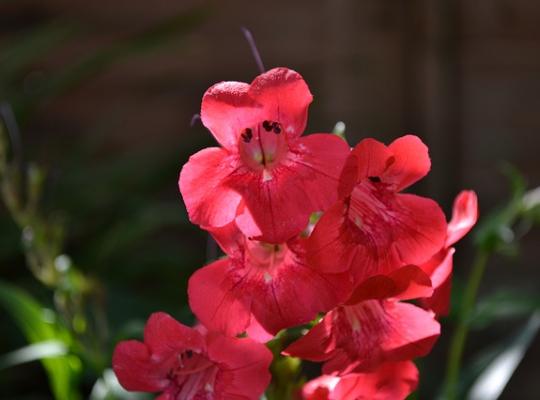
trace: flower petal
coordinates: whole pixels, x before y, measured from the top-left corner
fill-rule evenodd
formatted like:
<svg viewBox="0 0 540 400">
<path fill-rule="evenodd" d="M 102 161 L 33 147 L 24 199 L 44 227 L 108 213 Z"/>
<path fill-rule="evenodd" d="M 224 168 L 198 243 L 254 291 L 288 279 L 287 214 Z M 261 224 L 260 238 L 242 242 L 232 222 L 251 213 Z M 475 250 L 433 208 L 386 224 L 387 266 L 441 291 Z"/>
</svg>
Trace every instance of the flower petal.
<svg viewBox="0 0 540 400">
<path fill-rule="evenodd" d="M 151 355 L 148 348 L 145 344 L 135 340 L 121 341 L 115 348 L 112 360 L 113 369 L 120 383 L 126 390 L 135 391 L 156 392 L 165 389 L 169 383 L 166 375 L 169 369 L 160 368 L 159 363 L 152 363 L 151 359 Z"/>
<path fill-rule="evenodd" d="M 418 370 L 412 361 L 402 361 L 404 362 L 386 363 L 382 365 L 374 371 L 369 373 L 352 374 L 341 377 L 332 394 L 331 400 L 402 400 L 415 390 L 418 383 Z"/>
<path fill-rule="evenodd" d="M 305 129 L 307 118 L 307 109 L 313 98 L 307 85 L 299 73 L 286 68 L 280 67 L 268 71 L 256 77 L 249 88 L 249 95 L 264 107 L 265 119 L 279 122 L 282 126 L 289 138 L 299 137 Z"/>
<path fill-rule="evenodd" d="M 446 223 L 444 215 L 438 205 L 430 199 L 408 194 L 393 194 L 389 192 L 382 192 L 369 181 L 356 186 L 349 201 L 338 202 L 325 213 L 315 227 L 308 244 L 309 248 L 308 256 L 311 263 L 319 269 L 326 272 L 350 269 L 357 283 L 374 276 L 388 274 L 401 267 L 410 264 L 418 265 L 429 259 L 443 247 L 446 234 Z"/>
<path fill-rule="evenodd" d="M 346 201 L 338 201 L 326 211 L 316 225 L 307 243 L 307 255 L 309 263 L 325 273 L 337 273 L 349 270 L 351 263 L 355 256 L 355 240 L 353 232 L 349 228 L 347 213 L 348 207 Z"/>
<path fill-rule="evenodd" d="M 235 170 L 235 158 L 222 149 L 218 148 L 206 148 L 192 156 L 182 169 L 179 179 L 179 185 L 191 222 L 205 228 L 210 227 L 221 227 L 234 220 L 241 198 L 239 194 L 224 185 L 225 179 Z"/>
<path fill-rule="evenodd" d="M 338 305 L 338 303 L 344 300 L 350 291 L 349 279 L 347 274 L 325 275 L 296 260 L 291 259 L 274 272 L 257 281 L 246 282 L 246 286 L 251 286 L 253 290 L 252 313 L 262 326 L 269 332 L 275 334 L 282 329 L 303 324 L 312 320 L 319 312 L 326 312 Z"/>
<path fill-rule="evenodd" d="M 387 275 L 377 275 L 367 279 L 358 286 L 347 301 L 347 304 L 355 304 L 365 300 L 374 299 L 397 298 L 402 300 L 419 298 L 432 296 L 433 292 L 432 284 L 428 275 L 419 267 L 413 265 L 409 265 L 398 269 Z"/>
<path fill-rule="evenodd" d="M 362 180 L 371 177 L 379 177 L 383 176 L 388 167 L 394 160 L 392 151 L 384 144 L 372 138 L 366 138 L 359 142 L 350 153 L 357 158 L 358 176 L 358 180 Z"/>
<path fill-rule="evenodd" d="M 395 184 L 396 191 L 400 191 L 416 182 L 425 176 L 429 171 L 431 167 L 431 163 L 428 152 L 428 148 L 417 136 L 411 135 L 407 135 L 397 139 L 387 147 L 393 153 L 394 161 L 388 168 L 384 176 L 384 181 Z"/>
<path fill-rule="evenodd" d="M 220 369 L 214 390 L 224 399 L 259 399 L 270 382 L 271 377 L 269 367 L 273 357 L 269 349 L 264 345 L 247 338 L 238 339 L 238 338 L 227 337 L 216 333 L 211 333 L 207 336 L 208 350 L 208 355 L 212 360 L 220 365 Z"/>
<path fill-rule="evenodd" d="M 466 235 L 476 223 L 478 218 L 478 200 L 474 191 L 462 191 L 456 198 L 454 202 L 453 209 L 452 218 L 448 225 L 448 235 L 445 246 L 450 247 Z"/>
<path fill-rule="evenodd" d="M 273 339 L 274 335 L 265 330 L 260 323 L 252 316 L 250 323 L 250 325 L 246 328 L 246 332 L 248 336 L 255 341 L 261 343 L 265 343 Z"/>
<path fill-rule="evenodd" d="M 152 354 L 154 359 L 158 358 L 163 359 L 168 358 L 172 352 L 180 352 L 186 349 L 202 349 L 204 345 L 204 341 L 201 334 L 195 330 L 180 323 L 169 315 L 163 312 L 158 312 L 151 315 L 145 327 L 144 334 L 145 343 Z"/>
<path fill-rule="evenodd" d="M 297 235 L 306 228 L 310 215 L 316 211 L 324 211 L 338 199 L 338 191 L 339 179 L 349 152 L 348 145 L 336 135 L 317 134 L 302 138 L 291 148 L 287 158 L 273 168 L 260 173 L 239 171 L 228 179 L 228 185 L 242 195 L 249 213 L 244 213 L 237 220 L 238 225 L 248 236 L 257 231 L 252 227 L 256 226 L 262 234 L 254 239 L 277 244 L 282 243 Z M 253 218 L 253 223 L 249 222 L 249 217 Z"/>
<path fill-rule="evenodd" d="M 308 333 L 289 345 L 282 353 L 284 355 L 297 357 L 316 362 L 327 360 L 332 354 L 336 346 L 332 332 L 333 326 L 331 318 L 324 317 L 320 322 L 310 329 Z"/>
<path fill-rule="evenodd" d="M 342 375 L 354 372 L 370 371 L 385 362 L 409 360 L 427 354 L 440 334 L 440 327 L 433 314 L 413 305 L 392 300 L 369 300 L 352 306 L 342 306 L 328 313 L 319 324 L 314 327 L 312 331 L 289 346 L 283 353 L 315 361 L 327 360 L 323 366 L 323 372 L 327 374 L 337 373 Z"/>
<path fill-rule="evenodd" d="M 222 332 L 227 335 L 234 336 L 245 331 L 249 324 L 250 320 L 249 306 L 245 303 L 244 299 L 238 297 L 239 292 L 235 288 L 239 283 L 233 278 L 236 278 L 229 269 L 230 261 L 226 258 L 216 261 L 196 271 L 191 277 L 188 284 L 188 294 L 190 306 L 197 318 L 210 330 Z"/>
<path fill-rule="evenodd" d="M 249 94 L 250 85 L 242 82 L 221 82 L 214 85 L 207 90 L 203 97 L 201 108 L 201 119 L 205 127 L 209 129 L 218 142 L 225 148 L 231 151 L 236 151 L 241 132 L 246 128 L 260 122 L 263 109 Z"/>
<path fill-rule="evenodd" d="M 429 261 L 421 266 L 424 271 L 430 275 L 434 290 L 433 294 L 422 299 L 420 303 L 425 308 L 432 310 L 438 317 L 448 315 L 450 308 L 450 296 L 452 276 L 454 248 L 449 248 L 440 252 Z"/>
</svg>

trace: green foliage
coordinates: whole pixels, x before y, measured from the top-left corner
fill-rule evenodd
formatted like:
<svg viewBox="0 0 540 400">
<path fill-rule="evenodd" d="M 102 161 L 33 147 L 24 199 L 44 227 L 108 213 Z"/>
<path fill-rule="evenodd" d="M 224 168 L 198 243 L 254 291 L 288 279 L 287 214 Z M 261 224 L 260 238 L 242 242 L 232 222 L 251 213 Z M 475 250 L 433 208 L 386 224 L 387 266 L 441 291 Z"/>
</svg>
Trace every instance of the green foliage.
<svg viewBox="0 0 540 400">
<path fill-rule="evenodd" d="M 57 314 L 53 311 L 43 307 L 27 293 L 16 287 L 0 281 L 0 304 L 11 317 L 25 336 L 29 343 L 38 344 L 48 343 L 50 348 L 51 342 L 57 345 L 56 350 L 61 349 L 57 346 L 63 346 L 64 350 L 70 348 L 72 341 L 70 334 L 59 322 Z M 81 363 L 79 358 L 72 354 L 67 354 L 59 351 L 55 354 L 47 353 L 41 354 L 42 358 L 41 362 L 46 370 L 50 380 L 52 392 L 57 400 L 75 400 L 81 397 L 76 389 L 81 369 Z M 43 350 L 43 347 L 34 347 L 33 350 Z"/>
</svg>

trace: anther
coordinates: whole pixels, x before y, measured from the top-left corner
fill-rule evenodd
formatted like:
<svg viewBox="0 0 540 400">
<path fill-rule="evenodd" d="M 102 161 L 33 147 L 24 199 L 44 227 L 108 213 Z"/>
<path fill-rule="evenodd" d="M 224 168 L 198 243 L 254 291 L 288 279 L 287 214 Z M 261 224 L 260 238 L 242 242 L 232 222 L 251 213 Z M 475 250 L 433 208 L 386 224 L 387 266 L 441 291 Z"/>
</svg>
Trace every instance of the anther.
<svg viewBox="0 0 540 400">
<path fill-rule="evenodd" d="M 193 351 L 191 350 L 187 350 L 185 353 L 187 358 L 190 359 L 191 359 L 193 355 Z"/>
<path fill-rule="evenodd" d="M 264 121 L 263 121 L 262 125 L 265 130 L 269 132 L 270 131 L 274 128 L 274 124 L 276 123 L 271 123 L 270 121 L 266 120 Z"/>
<path fill-rule="evenodd" d="M 368 177 L 369 180 L 374 183 L 380 183 L 381 181 L 380 177 L 376 176 L 372 176 Z"/>
<path fill-rule="evenodd" d="M 242 134 L 241 132 L 241 136 L 243 140 L 245 143 L 249 143 L 251 140 L 253 136 L 252 130 L 250 128 L 246 128 Z"/>
<path fill-rule="evenodd" d="M 280 134 L 281 132 L 281 128 L 279 123 L 275 122 L 272 124 L 273 128 L 273 132 L 276 134 Z"/>
</svg>

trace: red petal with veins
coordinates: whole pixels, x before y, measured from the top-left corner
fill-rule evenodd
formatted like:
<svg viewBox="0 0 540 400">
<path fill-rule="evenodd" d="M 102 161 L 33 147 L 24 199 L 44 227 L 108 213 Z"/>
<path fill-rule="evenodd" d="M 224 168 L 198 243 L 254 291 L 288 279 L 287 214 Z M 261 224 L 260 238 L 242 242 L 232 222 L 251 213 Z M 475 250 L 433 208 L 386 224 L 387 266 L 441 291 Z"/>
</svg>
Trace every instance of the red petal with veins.
<svg viewBox="0 0 540 400">
<path fill-rule="evenodd" d="M 119 381 L 125 389 L 132 391 L 157 392 L 165 389 L 169 385 L 169 381 L 165 378 L 169 368 L 167 364 L 162 368 L 151 362 L 151 353 L 146 345 L 136 340 L 121 341 L 116 347 L 113 355 L 112 362 L 113 369 Z"/>
<path fill-rule="evenodd" d="M 407 135 L 397 139 L 387 147 L 393 154 L 394 160 L 389 166 L 384 175 L 383 180 L 388 183 L 394 183 L 396 191 L 400 191 L 408 187 L 422 178 L 427 175 L 431 167 L 431 163 L 429 158 L 427 146 L 417 137 L 413 135 Z"/>
<path fill-rule="evenodd" d="M 297 235 L 306 228 L 310 215 L 316 211 L 324 211 L 338 199 L 338 184 L 349 149 L 347 144 L 337 136 L 326 134 L 315 134 L 298 139 L 295 144 L 290 144 L 290 150 L 279 163 L 270 169 L 258 172 L 247 169 L 240 169 L 228 177 L 227 185 L 242 195 L 249 213 L 244 213 L 238 223 L 240 229 L 251 238 L 257 230 L 262 234 L 253 238 L 271 243 L 282 243 Z"/>
<path fill-rule="evenodd" d="M 248 338 L 236 338 L 228 337 L 215 333 L 210 333 L 207 337 L 208 351 L 209 358 L 220 364 L 220 378 L 213 390 L 220 395 L 215 398 L 232 399 L 258 399 L 262 394 L 270 382 L 271 377 L 269 371 L 269 366 L 273 357 L 269 349 L 262 345 Z"/>
<path fill-rule="evenodd" d="M 245 128 L 253 125 L 259 121 L 263 112 L 262 105 L 257 103 L 249 94 L 250 85 L 242 82 L 221 82 L 214 85 L 207 90 L 203 97 L 201 108 L 201 120 L 205 127 L 209 129 L 219 143 L 226 149 L 235 152 L 239 138 L 239 133 Z"/>
<path fill-rule="evenodd" d="M 433 292 L 432 283 L 429 276 L 419 267 L 413 265 L 409 265 L 398 269 L 387 275 L 379 275 L 369 278 L 364 281 L 354 290 L 352 296 L 347 300 L 347 304 L 355 304 L 365 300 L 376 299 L 382 300 L 388 298 L 397 298 L 402 300 L 413 299 L 432 296 Z"/>
<path fill-rule="evenodd" d="M 430 199 L 408 194 L 393 194 L 377 188 L 375 183 L 365 182 L 356 186 L 348 202 L 341 202 L 330 208 L 322 217 L 316 226 L 309 240 L 308 253 L 310 262 L 323 271 L 341 271 L 349 268 L 358 283 L 373 276 L 388 274 L 407 264 L 422 264 L 442 248 L 446 234 L 446 224 L 444 215 L 438 205 Z"/>
<path fill-rule="evenodd" d="M 292 139 L 301 135 L 305 129 L 307 118 L 307 113 L 308 107 L 313 98 L 307 85 L 300 74 L 287 68 L 280 67 L 268 71 L 255 78 L 250 87 L 249 93 L 254 100 L 263 105 L 265 115 L 265 119 L 272 121 L 279 121 L 288 137 Z"/>
<path fill-rule="evenodd" d="M 162 392 L 159 399 L 200 399 L 204 398 L 258 400 L 271 379 L 268 369 L 272 359 L 272 354 L 265 346 L 248 339 L 238 339 L 224 336 L 219 333 L 202 331 L 184 326 L 164 313 L 156 313 L 151 316 L 145 328 L 145 342 L 125 341 L 118 344 L 113 355 L 113 368 L 120 383 L 126 389 L 135 391 Z"/>
<path fill-rule="evenodd" d="M 323 372 L 345 374 L 352 372 L 369 371 L 385 362 L 408 360 L 425 355 L 430 351 L 440 333 L 440 327 L 432 313 L 423 310 L 410 304 L 389 300 L 382 301 L 374 300 L 370 300 L 351 306 L 342 306 L 328 313 L 319 324 L 324 324 L 324 329 L 317 327 L 318 334 L 307 334 L 286 348 L 285 353 L 314 361 L 327 360 L 323 367 Z M 325 332 L 324 343 L 335 343 L 335 349 L 331 351 L 321 347 L 320 331 Z"/>
<path fill-rule="evenodd" d="M 247 329 L 253 333 L 255 339 L 268 338 L 252 325 L 258 322 L 264 331 L 273 335 L 281 329 L 309 322 L 320 312 L 326 312 L 347 298 L 350 293 L 351 285 L 348 274 L 324 274 L 305 263 L 304 248 L 304 239 L 296 239 L 282 245 L 268 244 L 244 238 L 234 246 L 223 238 L 224 233 L 229 233 L 229 238 L 239 237 L 228 229 L 222 229 L 215 233 L 217 241 L 231 251 L 229 260 L 220 260 L 197 271 L 190 280 L 188 290 L 190 304 L 196 316 L 211 329 L 222 331 L 229 335 L 236 335 Z"/>
<path fill-rule="evenodd" d="M 236 168 L 237 158 L 228 154 L 225 150 L 218 148 L 207 148 L 190 157 L 189 161 L 183 166 L 179 179 L 179 186 L 191 221 L 203 227 L 221 227 L 233 221 L 236 215 L 239 204 L 241 200 L 241 196 L 233 190 L 225 185 L 225 180 Z"/>
<path fill-rule="evenodd" d="M 462 191 L 456 198 L 454 202 L 452 218 L 448 225 L 448 235 L 446 243 L 446 246 L 449 247 L 454 244 L 466 235 L 476 223 L 478 218 L 478 200 L 474 191 Z"/>
<path fill-rule="evenodd" d="M 188 284 L 188 294 L 190 307 L 199 320 L 209 329 L 222 332 L 227 335 L 234 336 L 245 331 L 250 322 L 250 299 L 243 296 L 243 291 L 238 289 L 243 288 L 246 277 L 234 268 L 229 259 L 223 258 L 197 270 L 191 277 Z"/>
<path fill-rule="evenodd" d="M 369 373 L 355 373 L 339 377 L 336 376 L 324 375 L 305 384 L 302 390 L 303 400 L 402 400 L 415 390 L 418 383 L 418 370 L 412 361 L 402 361 L 404 362 L 386 363 L 382 365 L 374 371 Z"/>
</svg>

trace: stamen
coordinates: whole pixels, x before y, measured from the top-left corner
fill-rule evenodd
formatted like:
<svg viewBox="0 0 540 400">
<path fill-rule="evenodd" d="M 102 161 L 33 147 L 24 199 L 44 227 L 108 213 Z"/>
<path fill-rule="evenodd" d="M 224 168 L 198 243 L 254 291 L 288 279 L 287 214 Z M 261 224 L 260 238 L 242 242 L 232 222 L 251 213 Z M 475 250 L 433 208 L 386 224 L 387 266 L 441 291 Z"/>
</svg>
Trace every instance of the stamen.
<svg viewBox="0 0 540 400">
<path fill-rule="evenodd" d="M 374 183 L 380 183 L 381 181 L 380 177 L 376 176 L 372 176 L 368 177 L 369 180 Z"/>
<path fill-rule="evenodd" d="M 241 136 L 243 140 L 245 143 L 249 143 L 251 140 L 253 136 L 252 130 L 250 128 L 246 128 L 241 134 Z"/>
<path fill-rule="evenodd" d="M 276 134 L 280 134 L 281 132 L 281 127 L 279 123 L 275 122 L 273 124 L 273 132 Z"/>
<path fill-rule="evenodd" d="M 271 123 L 271 122 L 266 120 L 264 121 L 263 121 L 262 125 L 265 130 L 269 132 L 270 131 L 274 128 L 274 124 L 276 123 Z"/>
</svg>

